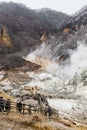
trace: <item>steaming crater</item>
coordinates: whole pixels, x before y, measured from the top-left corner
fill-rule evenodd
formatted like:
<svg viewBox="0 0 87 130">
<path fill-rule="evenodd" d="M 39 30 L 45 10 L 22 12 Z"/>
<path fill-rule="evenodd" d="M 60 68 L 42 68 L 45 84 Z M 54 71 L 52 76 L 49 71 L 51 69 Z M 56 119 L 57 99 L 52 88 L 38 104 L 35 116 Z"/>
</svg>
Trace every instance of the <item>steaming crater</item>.
<svg viewBox="0 0 87 130">
<path fill-rule="evenodd" d="M 11 86 L 12 88 L 11 94 L 17 95 L 26 93 L 30 87 L 34 87 L 36 86 L 41 89 L 40 90 L 39 93 L 44 94 L 46 94 L 47 97 L 53 97 L 52 99 L 48 99 L 50 105 L 55 108 L 59 110 L 59 114 L 61 114 L 66 117 L 68 117 L 74 120 L 81 122 L 87 123 L 87 76 L 87 48 L 85 40 L 77 42 L 74 42 L 81 38 L 78 37 L 81 36 L 82 32 L 80 35 L 73 35 L 69 36 L 65 42 L 62 42 L 64 37 L 59 38 L 61 37 L 50 39 L 52 40 L 49 45 L 49 43 L 44 43 L 39 47 L 35 50 L 33 52 L 29 53 L 26 59 L 32 62 L 34 62 L 41 65 L 43 67 L 37 72 L 28 72 L 24 73 L 24 75 L 28 74 L 28 78 L 32 79 L 25 82 L 21 82 L 23 83 L 21 85 L 20 82 L 17 82 L 16 84 L 15 80 L 8 82 L 6 80 L 6 86 L 5 85 L 5 83 L 1 84 L 5 87 L 8 86 L 8 87 Z M 67 60 L 60 62 L 62 61 L 58 60 L 61 55 L 63 54 L 67 54 L 67 52 L 70 56 L 71 57 Z M 71 50 L 67 48 L 76 48 L 75 50 Z M 14 89 L 15 85 L 18 88 Z M 27 90 L 23 89 L 26 88 L 27 88 Z M 84 39 L 86 38 L 81 37 Z M 15 81 L 16 85 L 14 83 Z M 78 44 L 78 48 L 77 46 Z M 85 70 L 84 68 L 85 66 Z M 79 67 L 79 71 L 78 69 Z M 56 96 L 56 100 L 55 98 Z"/>
<path fill-rule="evenodd" d="M 60 64 L 59 62 L 56 62 L 54 58 L 48 56 L 46 51 L 47 51 L 45 47 L 46 44 L 44 42 L 44 45 L 37 49 L 33 52 L 28 55 L 26 59 L 29 60 L 30 60 L 36 63 L 39 63 L 42 67 L 39 71 L 27 72 L 20 72 L 20 75 L 22 75 L 23 79 L 25 74 L 25 79 L 27 78 L 28 79 L 21 82 L 19 81 L 15 74 L 13 75 L 9 73 L 9 78 L 7 77 L 5 78 L 7 79 L 2 82 L 1 81 L 2 87 L 5 91 L 11 90 L 11 94 L 15 96 L 16 95 L 20 95 L 25 93 L 29 93 L 29 91 L 28 91 L 30 87 L 35 87 L 39 88 L 39 93 L 46 95 L 48 97 L 52 97 L 52 99 L 48 99 L 49 104 L 53 107 L 59 110 L 59 114 L 61 114 L 66 117 L 73 118 L 73 120 L 80 121 L 86 123 L 87 121 L 87 115 L 85 114 L 87 110 L 87 66 L 86 64 L 87 60 L 87 56 L 86 51 L 87 53 L 87 48 L 85 44 L 79 44 L 77 49 L 69 52 L 71 56 L 70 59 L 68 63 L 66 62 Z M 2 80 L 4 73 L 1 73 L 0 76 Z M 45 50 L 41 48 L 43 48 L 44 46 Z M 50 52 L 49 54 L 50 56 L 51 51 L 48 52 Z M 44 51 L 40 51 L 42 50 L 44 50 Z M 8 87 L 12 86 L 11 87 L 11 88 Z M 81 113 L 82 111 L 83 115 Z"/>
<path fill-rule="evenodd" d="M 67 61 L 61 63 L 63 64 L 60 64 L 61 61 L 56 62 L 56 57 L 52 57 L 53 53 L 51 49 L 51 45 L 50 45 L 46 43 L 41 44 L 41 46 L 34 51 L 28 54 L 28 57 L 27 55 L 26 59 L 34 62 L 41 65 L 43 69 L 53 74 L 54 74 L 60 78 L 62 78 L 64 80 L 72 78 L 77 70 L 78 70 L 79 67 L 86 67 L 87 65 L 87 47 L 84 40 L 84 43 L 83 41 L 79 41 L 81 42 L 77 42 L 79 43 L 77 49 L 76 49 L 72 51 L 73 50 L 68 50 L 68 51 L 70 55 L 70 59 L 69 59 L 67 64 Z"/>
<path fill-rule="evenodd" d="M 80 41 L 82 42 L 77 42 L 79 43 L 77 49 L 73 50 L 68 50 L 71 56 L 70 57 L 69 62 L 65 61 L 64 64 L 62 61 L 62 64 L 59 64 L 59 60 L 58 62 L 55 62 L 56 57 L 52 59 L 52 55 L 50 45 L 44 43 L 38 48 L 33 52 L 31 53 L 27 56 L 27 60 L 30 60 L 36 63 L 39 63 L 42 67 L 40 73 L 34 73 L 34 72 L 29 75 L 34 79 L 28 84 L 34 86 L 39 86 L 41 87 L 48 92 L 53 93 L 60 95 L 63 95 L 63 97 L 67 97 L 71 95 L 73 97 L 77 95 L 77 96 L 79 95 L 80 97 L 80 94 L 78 94 L 77 90 L 79 91 L 80 87 L 77 86 L 80 84 L 74 84 L 74 81 L 77 82 L 77 77 L 75 81 L 75 76 L 73 75 L 77 75 L 75 73 L 77 72 L 80 67 L 84 69 L 87 65 L 87 47 L 85 43 L 85 41 Z M 73 84 L 69 83 L 72 82 L 73 82 Z M 80 79 L 79 82 L 81 82 Z M 81 92 L 83 89 L 82 87 L 82 89 Z M 79 89 L 77 89 L 78 87 Z"/>
<path fill-rule="evenodd" d="M 32 81 L 31 81 L 26 85 L 29 86 L 38 86 L 42 88 L 41 93 L 46 93 L 49 95 L 51 94 L 56 95 L 56 98 L 48 100 L 51 106 L 59 110 L 60 114 L 62 114 L 66 116 L 66 117 L 73 118 L 73 120 L 80 121 L 86 123 L 87 121 L 87 115 L 85 114 L 87 110 L 87 102 L 86 104 L 87 96 L 87 47 L 85 43 L 85 41 L 80 41 L 78 45 L 77 49 L 73 50 L 68 50 L 69 54 L 70 54 L 70 58 L 68 61 L 62 62 L 56 62 L 56 57 L 52 57 L 53 53 L 50 46 L 45 43 L 38 48 L 33 52 L 29 54 L 26 58 L 28 60 L 30 60 L 41 65 L 42 67 L 40 71 L 38 73 L 34 72 L 29 72 L 29 76 L 32 77 Z M 59 99 L 57 98 L 61 97 L 64 99 Z M 85 108 L 84 106 L 85 104 Z M 81 114 L 82 113 L 84 114 Z"/>
</svg>

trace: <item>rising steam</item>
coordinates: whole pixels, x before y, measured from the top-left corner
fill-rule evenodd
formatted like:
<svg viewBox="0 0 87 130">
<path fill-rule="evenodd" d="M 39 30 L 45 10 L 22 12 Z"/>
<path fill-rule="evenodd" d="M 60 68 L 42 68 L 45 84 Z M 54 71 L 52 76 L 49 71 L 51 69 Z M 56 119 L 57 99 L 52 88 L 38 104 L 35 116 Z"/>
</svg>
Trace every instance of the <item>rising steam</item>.
<svg viewBox="0 0 87 130">
<path fill-rule="evenodd" d="M 34 62 L 42 65 L 42 67 L 44 67 L 46 71 L 47 71 L 54 74 L 59 77 L 63 79 L 71 78 L 75 73 L 78 69 L 80 67 L 86 67 L 87 65 L 87 48 L 86 44 L 85 44 L 82 42 L 80 42 L 80 43 L 77 48 L 78 49 L 76 49 L 70 53 L 70 62 L 68 65 L 67 63 L 63 65 L 59 65 L 57 62 L 53 62 L 56 60 L 52 59 L 52 49 L 51 51 L 50 46 L 45 43 L 44 43 L 38 48 L 33 52 L 30 53 L 27 57 L 27 59 Z"/>
<path fill-rule="evenodd" d="M 86 67 L 87 65 L 87 48 L 86 44 L 79 44 L 77 49 L 73 51 L 73 55 L 72 53 L 70 60 L 71 61 L 70 68 L 71 73 L 74 74 L 77 70 L 77 69 L 81 67 L 82 68 Z"/>
<path fill-rule="evenodd" d="M 38 60 L 45 59 L 49 59 L 51 56 L 51 52 L 50 45 L 48 45 L 48 44 L 44 42 L 43 45 L 42 43 L 40 47 L 39 47 L 34 51 L 28 54 L 27 59 L 29 59 L 29 60 L 34 62 L 40 64 L 39 62 L 41 62 Z"/>
</svg>

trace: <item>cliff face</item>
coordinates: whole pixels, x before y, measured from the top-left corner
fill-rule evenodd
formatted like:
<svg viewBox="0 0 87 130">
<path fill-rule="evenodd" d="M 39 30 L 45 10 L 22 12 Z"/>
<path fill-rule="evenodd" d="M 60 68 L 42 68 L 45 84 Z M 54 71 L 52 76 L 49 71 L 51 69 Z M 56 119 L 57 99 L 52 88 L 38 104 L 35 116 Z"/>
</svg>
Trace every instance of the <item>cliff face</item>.
<svg viewBox="0 0 87 130">
<path fill-rule="evenodd" d="M 43 32 L 40 38 L 40 40 L 42 43 L 47 41 L 47 36 L 45 32 Z"/>
<path fill-rule="evenodd" d="M 0 46 L 4 46 L 10 48 L 8 47 L 12 47 L 12 42 L 8 32 L 6 28 L 4 26 L 0 31 Z"/>
</svg>

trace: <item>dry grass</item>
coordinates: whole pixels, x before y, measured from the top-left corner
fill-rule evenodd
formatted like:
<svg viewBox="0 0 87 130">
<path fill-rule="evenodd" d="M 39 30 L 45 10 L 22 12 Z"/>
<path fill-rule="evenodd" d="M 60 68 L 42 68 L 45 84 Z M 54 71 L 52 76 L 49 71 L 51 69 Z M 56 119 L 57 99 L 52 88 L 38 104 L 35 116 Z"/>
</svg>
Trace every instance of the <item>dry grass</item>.
<svg viewBox="0 0 87 130">
<path fill-rule="evenodd" d="M 21 130 L 22 127 L 26 129 L 23 129 L 23 130 L 27 129 L 28 130 L 32 129 L 30 130 L 55 130 L 53 129 L 57 130 L 62 130 L 62 128 L 58 129 L 60 128 L 57 128 L 55 129 L 53 125 L 51 123 L 51 126 L 49 120 L 48 122 L 46 118 L 41 115 L 35 114 L 35 115 L 33 114 L 32 116 L 19 114 L 15 113 L 16 114 L 12 113 L 8 114 L 10 115 L 3 115 L 1 112 L 0 114 L 0 121 L 4 121 L 1 123 L 2 127 L 4 124 L 4 122 L 6 122 L 10 124 L 10 125 L 15 124 L 19 124 L 19 129 L 13 129 L 16 130 Z M 85 126 L 82 127 L 78 125 L 78 126 L 74 124 L 70 121 L 68 121 L 64 119 L 58 118 L 58 122 L 56 119 L 56 121 L 51 119 L 52 122 L 57 122 L 63 124 L 65 126 L 67 126 L 67 128 L 71 128 L 69 129 L 71 130 L 72 127 L 73 130 L 87 130 L 87 127 Z"/>
<path fill-rule="evenodd" d="M 0 120 L 6 121 L 10 123 L 10 122 L 16 124 L 20 124 L 20 127 L 22 124 L 22 126 L 27 128 L 27 130 L 30 128 L 32 128 L 32 130 L 53 130 L 52 127 L 48 126 L 50 125 L 46 126 L 44 125 L 46 124 L 42 125 L 41 126 L 44 117 L 43 117 L 40 115 L 34 114 L 36 115 L 31 116 L 27 115 L 23 115 L 10 113 L 10 114 L 6 116 L 7 115 L 3 115 L 1 112 L 0 116 Z"/>
<path fill-rule="evenodd" d="M 43 126 L 45 127 L 38 125 L 36 125 L 34 126 L 35 130 L 53 130 L 52 127 L 48 126 Z"/>
<path fill-rule="evenodd" d="M 71 126 L 75 129 L 73 130 L 87 130 L 87 126 L 83 125 L 82 126 L 78 125 L 73 125 L 75 126 Z"/>
<path fill-rule="evenodd" d="M 13 102 L 16 100 L 11 96 L 8 94 L 2 91 L 1 93 L 0 91 L 0 97 L 3 97 L 4 99 L 8 99 L 8 98 Z"/>
</svg>

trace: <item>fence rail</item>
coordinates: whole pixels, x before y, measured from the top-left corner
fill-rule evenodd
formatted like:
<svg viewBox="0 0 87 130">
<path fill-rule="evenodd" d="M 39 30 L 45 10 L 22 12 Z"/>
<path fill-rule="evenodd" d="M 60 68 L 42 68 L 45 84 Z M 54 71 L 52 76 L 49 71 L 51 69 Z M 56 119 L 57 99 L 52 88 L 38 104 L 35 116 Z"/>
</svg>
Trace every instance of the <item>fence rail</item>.
<svg viewBox="0 0 87 130">
<path fill-rule="evenodd" d="M 41 113 L 47 116 L 49 116 L 50 119 L 50 116 L 54 115 L 58 116 L 58 111 L 54 109 L 49 106 L 50 107 L 46 106 L 42 106 L 38 105 L 36 106 L 28 104 L 27 104 L 20 102 L 13 102 L 7 99 L 7 100 L 0 99 L 0 112 L 3 113 L 9 114 L 10 112 L 14 112 L 14 111 L 18 113 L 23 114 L 23 115 L 26 114 L 33 115 L 31 114 L 35 112 L 36 113 Z"/>
</svg>

